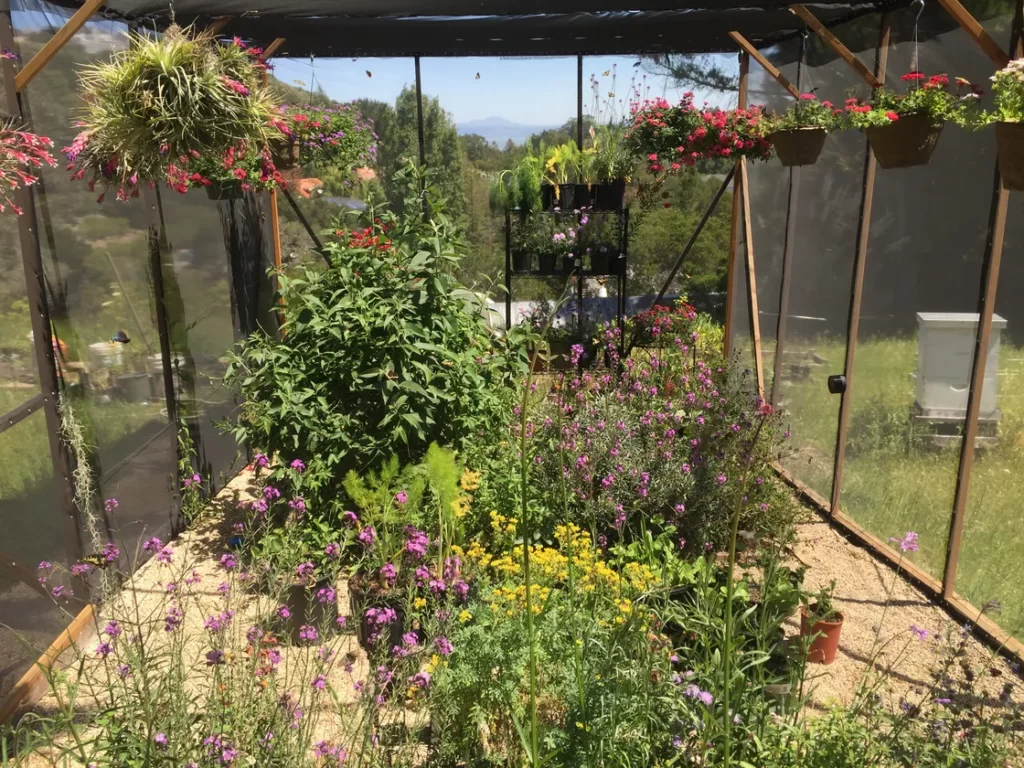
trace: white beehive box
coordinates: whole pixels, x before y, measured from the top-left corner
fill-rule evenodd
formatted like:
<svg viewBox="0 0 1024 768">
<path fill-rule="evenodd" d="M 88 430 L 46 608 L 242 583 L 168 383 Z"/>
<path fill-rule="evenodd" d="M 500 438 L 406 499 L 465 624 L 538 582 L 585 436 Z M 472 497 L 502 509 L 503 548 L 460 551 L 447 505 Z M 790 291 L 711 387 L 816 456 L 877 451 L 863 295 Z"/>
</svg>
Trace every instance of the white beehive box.
<svg viewBox="0 0 1024 768">
<path fill-rule="evenodd" d="M 979 316 L 975 313 L 918 312 L 917 316 L 919 341 L 916 383 L 916 401 L 925 417 L 963 417 L 967 406 Z M 998 315 L 994 315 L 989 345 L 979 413 L 982 419 L 996 417 L 1000 338 L 1007 321 Z"/>
</svg>

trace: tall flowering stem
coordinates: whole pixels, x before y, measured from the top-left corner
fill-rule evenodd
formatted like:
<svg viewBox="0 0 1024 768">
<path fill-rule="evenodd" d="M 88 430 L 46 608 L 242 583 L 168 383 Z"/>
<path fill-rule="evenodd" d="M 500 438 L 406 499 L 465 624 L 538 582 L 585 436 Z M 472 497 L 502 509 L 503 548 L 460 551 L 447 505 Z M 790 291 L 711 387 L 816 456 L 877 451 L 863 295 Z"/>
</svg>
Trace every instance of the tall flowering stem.
<svg viewBox="0 0 1024 768">
<path fill-rule="evenodd" d="M 770 404 L 763 402 L 758 402 L 758 410 L 760 417 L 749 448 L 737 497 L 737 501 L 731 518 L 727 582 L 725 626 L 725 641 L 723 651 L 723 671 L 724 683 L 722 700 L 723 704 L 724 732 L 723 746 L 725 768 L 731 765 L 731 734 L 732 716 L 730 712 L 730 699 L 732 667 L 734 626 L 733 603 L 735 588 L 735 567 L 739 522 L 744 502 L 746 489 L 757 443 L 767 418 L 774 412 Z"/>
</svg>

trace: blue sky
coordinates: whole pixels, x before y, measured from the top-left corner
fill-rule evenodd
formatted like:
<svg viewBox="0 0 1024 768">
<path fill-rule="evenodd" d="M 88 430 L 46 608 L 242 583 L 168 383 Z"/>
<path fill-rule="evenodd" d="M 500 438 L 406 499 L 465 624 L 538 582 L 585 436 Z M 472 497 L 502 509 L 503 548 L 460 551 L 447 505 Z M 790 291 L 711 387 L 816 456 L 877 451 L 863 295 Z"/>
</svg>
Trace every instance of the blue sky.
<svg viewBox="0 0 1024 768">
<path fill-rule="evenodd" d="M 421 63 L 423 90 L 426 95 L 439 97 L 441 104 L 460 122 L 496 117 L 531 125 L 557 125 L 576 115 L 577 62 L 575 57 L 519 59 L 493 58 L 422 58 Z M 343 101 L 364 97 L 393 102 L 404 86 L 415 84 L 414 59 L 333 59 L 313 60 L 274 58 L 275 75 L 284 82 L 309 87 L 314 80 L 332 98 Z M 651 96 L 663 96 L 673 101 L 680 99 L 682 90 L 664 78 L 646 73 L 643 67 L 634 66 L 637 57 L 584 57 L 584 110 L 593 114 L 592 75 L 597 78 L 603 109 L 610 100 L 618 110 L 628 106 L 630 92 L 634 82 Z M 719 102 L 719 95 L 699 93 L 698 98 Z"/>
</svg>

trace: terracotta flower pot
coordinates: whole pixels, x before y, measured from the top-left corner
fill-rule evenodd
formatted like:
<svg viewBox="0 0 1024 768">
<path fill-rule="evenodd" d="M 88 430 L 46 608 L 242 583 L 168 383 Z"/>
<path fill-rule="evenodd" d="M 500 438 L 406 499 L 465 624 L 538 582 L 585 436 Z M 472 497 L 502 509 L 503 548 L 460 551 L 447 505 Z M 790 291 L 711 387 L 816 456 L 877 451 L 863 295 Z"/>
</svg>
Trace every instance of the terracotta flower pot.
<svg viewBox="0 0 1024 768">
<path fill-rule="evenodd" d="M 769 134 L 768 138 L 773 146 L 782 166 L 787 167 L 809 165 L 814 164 L 822 152 L 827 135 L 826 129 L 815 127 L 803 127 L 795 129 L 780 131 Z"/>
<path fill-rule="evenodd" d="M 903 115 L 897 120 L 883 126 L 873 126 L 864 129 L 874 155 L 879 165 L 884 169 L 902 168 L 923 165 L 928 163 L 938 143 L 944 124 L 935 124 L 929 115 Z"/>
<path fill-rule="evenodd" d="M 998 152 L 998 168 L 1004 184 L 1008 190 L 1024 190 L 1024 123 L 999 122 L 995 124 Z"/>
<path fill-rule="evenodd" d="M 532 348 L 528 350 L 528 354 L 532 370 L 538 373 L 548 371 L 548 364 L 546 360 L 538 354 L 537 350 Z"/>
<path fill-rule="evenodd" d="M 844 619 L 843 615 L 837 612 L 837 621 L 817 621 L 812 624 L 805 609 L 801 608 L 801 637 L 813 637 L 808 654 L 808 662 L 828 665 L 834 662 L 837 652 Z M 811 605 L 812 610 L 816 607 Z"/>
</svg>

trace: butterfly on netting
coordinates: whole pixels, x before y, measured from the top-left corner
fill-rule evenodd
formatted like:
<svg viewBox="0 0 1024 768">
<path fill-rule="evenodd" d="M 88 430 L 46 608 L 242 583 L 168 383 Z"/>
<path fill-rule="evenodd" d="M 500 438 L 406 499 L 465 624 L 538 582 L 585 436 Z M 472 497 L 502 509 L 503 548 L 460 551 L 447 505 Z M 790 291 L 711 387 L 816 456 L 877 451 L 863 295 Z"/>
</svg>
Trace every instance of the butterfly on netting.
<svg viewBox="0 0 1024 768">
<path fill-rule="evenodd" d="M 105 569 L 109 567 L 113 564 L 104 554 L 89 554 L 80 558 L 81 563 L 90 565 L 99 569 Z"/>
</svg>

